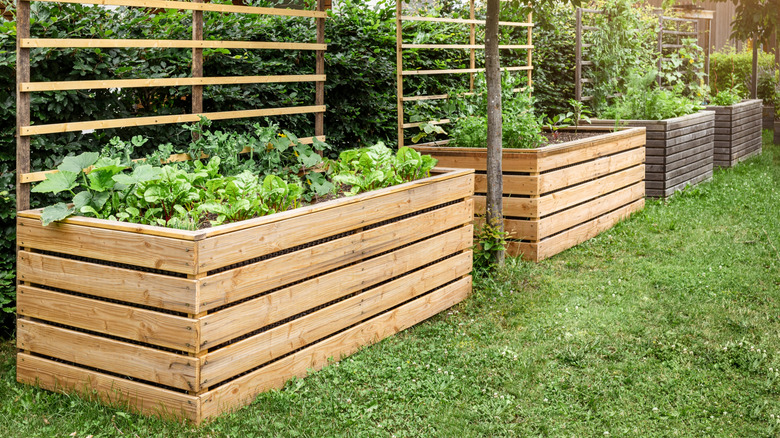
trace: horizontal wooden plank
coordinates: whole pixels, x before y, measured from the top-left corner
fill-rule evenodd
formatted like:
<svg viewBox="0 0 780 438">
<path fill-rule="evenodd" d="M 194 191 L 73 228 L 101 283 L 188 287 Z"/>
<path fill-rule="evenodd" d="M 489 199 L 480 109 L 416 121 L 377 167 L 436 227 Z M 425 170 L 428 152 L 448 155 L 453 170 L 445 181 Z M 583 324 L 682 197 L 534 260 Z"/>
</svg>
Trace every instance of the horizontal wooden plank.
<svg viewBox="0 0 780 438">
<path fill-rule="evenodd" d="M 642 163 L 645 158 L 645 152 L 644 148 L 640 147 L 615 154 L 607 156 L 566 168 L 561 169 L 546 173 L 540 174 L 540 189 L 541 193 L 546 193 L 564 188 L 612 173 Z"/>
<path fill-rule="evenodd" d="M 485 44 L 416 44 L 404 43 L 402 45 L 402 49 L 474 49 L 485 50 Z M 499 45 L 499 49 L 533 49 L 534 45 Z"/>
<path fill-rule="evenodd" d="M 198 3 L 182 1 L 146 0 L 34 0 L 45 2 L 101 5 L 135 7 L 139 7 L 157 9 L 171 9 L 201 11 L 252 14 L 317 18 L 327 18 L 327 12 L 306 10 L 276 8 L 245 6 L 228 5 L 212 3 Z"/>
<path fill-rule="evenodd" d="M 54 223 L 44 227 L 39 220 L 17 217 L 17 246 L 43 250 L 168 271 L 183 273 L 195 273 L 195 243 L 191 241 L 96 228 L 65 223 Z"/>
<path fill-rule="evenodd" d="M 512 219 L 505 219 L 504 222 L 505 232 L 509 233 L 508 239 L 513 240 L 538 240 L 539 227 L 541 219 L 530 220 Z"/>
<path fill-rule="evenodd" d="M 705 153 L 713 154 L 713 148 L 711 148 L 709 143 L 705 141 L 702 141 L 697 144 L 692 144 L 690 148 L 681 151 L 670 155 L 666 157 L 665 165 L 667 169 L 673 169 L 677 161 L 696 155 L 700 154 Z"/>
<path fill-rule="evenodd" d="M 687 134 L 672 138 L 668 138 L 664 140 L 647 140 L 647 155 L 669 155 L 690 147 L 694 144 L 699 145 L 714 139 L 714 128 L 710 127 L 705 129 L 695 131 Z"/>
<path fill-rule="evenodd" d="M 107 302 L 21 285 L 17 291 L 17 306 L 18 314 L 73 327 L 182 351 L 195 352 L 197 348 L 198 329 L 196 321 L 178 316 Z"/>
<path fill-rule="evenodd" d="M 438 160 L 438 165 L 445 167 L 457 168 L 474 169 L 478 171 L 486 171 L 486 151 L 473 148 L 448 148 L 426 147 L 419 147 L 411 146 L 415 149 L 425 154 L 429 154 Z M 535 171 L 537 159 L 535 155 L 530 153 L 524 154 L 507 154 L 505 153 L 502 158 L 502 168 L 503 172 L 528 172 Z"/>
<path fill-rule="evenodd" d="M 265 260 L 254 264 L 206 277 L 201 284 L 201 309 L 209 309 L 261 293 L 265 291 L 308 278 L 331 269 L 335 269 L 414 241 L 427 234 L 415 237 L 398 235 L 399 242 L 393 242 L 391 237 L 395 228 L 389 228 L 390 234 L 386 234 L 384 230 L 369 234 L 364 244 L 355 243 L 350 247 L 350 242 L 360 242 L 359 238 L 353 239 L 349 236 L 343 240 L 344 245 L 324 245 L 320 248 L 314 247 Z M 418 242 L 410 246 L 422 250 L 435 248 L 439 257 L 459 251 L 470 244 L 469 226 L 454 229 L 442 235 L 452 240 L 448 241 L 440 236 Z M 379 236 L 373 240 L 371 236 Z M 289 266 L 297 266 L 290 270 Z M 405 254 L 410 250 L 400 253 Z M 463 220 L 461 216 L 458 221 Z"/>
<path fill-rule="evenodd" d="M 432 120 L 421 122 L 417 122 L 405 123 L 401 125 L 405 129 L 417 127 L 424 125 L 422 124 L 439 125 L 443 125 L 448 124 L 452 121 L 449 119 L 442 119 L 438 120 Z"/>
<path fill-rule="evenodd" d="M 288 83 L 326 81 L 326 75 L 279 75 L 275 76 L 243 76 L 221 77 L 175 78 L 160 78 L 76 81 L 46 82 L 28 82 L 20 84 L 21 91 L 26 92 L 59 91 L 70 90 L 96 89 L 129 88 L 158 87 L 209 85 L 257 84 L 276 83 Z"/>
<path fill-rule="evenodd" d="M 642 181 L 645 175 L 645 169 L 643 164 L 640 164 L 600 178 L 564 189 L 541 197 L 538 204 L 538 211 L 535 217 L 544 217 L 581 203 L 601 196 L 616 190 Z"/>
<path fill-rule="evenodd" d="M 436 251 L 430 251 L 431 245 L 419 244 L 408 247 L 346 267 L 259 297 L 231 307 L 214 312 L 201 318 L 201 347 L 210 348 L 226 341 L 322 305 L 418 268 L 441 258 L 441 254 Z M 452 249 L 463 251 L 472 247 L 472 238 L 464 233 L 464 240 Z M 446 246 L 453 247 L 448 242 Z"/>
<path fill-rule="evenodd" d="M 199 302 L 195 280 L 126 269 L 24 251 L 19 251 L 17 261 L 17 274 L 20 281 L 83 293 L 95 296 L 185 313 L 199 313 Z"/>
<path fill-rule="evenodd" d="M 507 197 L 503 197 L 502 201 L 503 205 L 503 214 L 505 217 L 520 218 L 537 218 L 539 198 L 529 198 Z M 474 198 L 475 215 L 484 215 L 486 211 L 486 205 L 485 196 L 475 195 Z"/>
<path fill-rule="evenodd" d="M 467 252 L 370 289 L 362 293 L 256 335 L 210 352 L 204 356 L 204 365 L 202 369 L 201 382 L 203 386 L 214 384 L 270 361 L 294 350 L 310 344 L 441 286 L 469 274 L 472 268 L 472 253 Z"/>
<path fill-rule="evenodd" d="M 539 183 L 540 177 L 537 175 L 522 175 L 502 174 L 503 195 L 535 195 L 539 194 Z M 484 174 L 475 174 L 475 193 L 483 194 L 487 192 L 487 176 Z"/>
<path fill-rule="evenodd" d="M 646 142 L 644 133 L 637 133 L 634 135 L 628 136 L 612 141 L 594 142 L 593 147 L 568 151 L 563 151 L 553 155 L 546 156 L 538 161 L 538 171 L 543 172 L 568 166 L 585 161 L 592 160 L 609 155 L 643 146 Z"/>
<path fill-rule="evenodd" d="M 23 38 L 20 42 L 21 48 L 184 48 L 217 49 L 261 49 L 284 50 L 327 50 L 327 44 L 286 42 L 235 41 L 193 40 L 111 39 L 62 39 L 40 38 Z"/>
<path fill-rule="evenodd" d="M 17 356 L 17 381 L 38 386 L 45 389 L 58 392 L 76 392 L 90 398 L 96 394 L 104 403 L 148 415 L 156 415 L 166 419 L 175 418 L 182 418 L 197 422 L 199 402 L 198 397 L 96 372 L 19 352 Z"/>
<path fill-rule="evenodd" d="M 303 377 L 311 371 L 320 369 L 333 360 L 338 360 L 366 346 L 399 332 L 435 315 L 461 301 L 467 297 L 471 290 L 471 277 L 469 276 L 421 298 L 403 305 L 392 311 L 380 315 L 323 341 L 299 351 L 294 354 L 252 372 L 202 395 L 201 396 L 203 418 L 213 417 L 232 407 L 241 406 L 252 400 L 258 393 L 275 388 L 281 388 L 291 377 Z"/>
<path fill-rule="evenodd" d="M 427 239 L 413 245 L 339 269 L 243 303 L 224 309 L 201 318 L 201 322 L 209 327 L 202 330 L 201 339 L 209 345 L 215 345 L 243 330 L 245 326 L 250 327 L 258 324 L 267 325 L 338 298 L 342 294 L 353 292 L 363 286 L 369 286 L 375 282 L 381 281 L 388 271 L 394 273 L 390 277 L 404 274 L 404 269 L 409 270 L 434 261 L 443 254 L 438 251 L 426 251 L 418 255 L 414 252 L 431 246 Z M 255 289 L 249 288 L 246 293 L 237 288 L 247 281 L 263 286 L 263 278 L 274 278 L 292 274 L 297 278 L 306 278 L 307 274 L 265 273 L 261 279 L 252 278 L 244 279 L 234 287 L 225 289 L 222 294 L 216 293 L 207 295 L 201 304 L 204 309 L 210 309 L 231 302 L 247 293 L 252 293 Z M 455 211 L 442 209 L 441 213 L 453 213 L 450 217 L 442 218 L 440 222 L 420 222 L 429 226 L 423 235 L 430 235 L 470 222 L 473 215 L 470 208 L 466 210 Z M 459 246 L 445 245 L 456 252 L 471 246 L 471 240 L 464 231 L 465 240 L 461 242 L 452 241 Z M 404 236 L 402 242 L 393 245 L 397 247 L 417 239 Z M 396 258 L 405 262 L 397 267 L 393 262 Z M 244 315 L 254 315 L 251 321 L 243 320 Z M 412 225 L 410 235 L 421 228 Z"/>
<path fill-rule="evenodd" d="M 232 111 L 214 112 L 208 113 L 142 117 L 79 122 L 75 122 L 29 126 L 21 128 L 20 135 L 26 136 L 67 132 L 73 132 L 94 129 L 94 130 L 116 128 L 146 126 L 166 124 L 198 122 L 202 116 L 212 120 L 219 120 L 262 117 L 281 115 L 318 113 L 325 112 L 325 105 L 316 105 L 308 106 Z"/>
<path fill-rule="evenodd" d="M 168 352 L 61 328 L 37 322 L 20 319 L 17 325 L 17 347 L 23 350 L 85 366 L 190 391 L 198 391 L 198 374 L 199 360 L 193 357 Z"/>
<path fill-rule="evenodd" d="M 678 175 L 666 181 L 666 189 L 671 187 L 682 186 L 689 184 L 693 185 L 695 181 L 704 175 L 705 176 L 699 180 L 703 181 L 711 178 L 713 173 L 713 165 L 712 160 L 708 162 L 702 162 L 694 163 L 689 167 L 685 169 L 687 172 Z"/>
<path fill-rule="evenodd" d="M 473 192 L 474 182 L 473 173 L 463 173 L 447 179 L 422 180 L 350 199 L 337 200 L 313 206 L 301 211 L 277 215 L 275 220 L 246 221 L 244 225 L 258 224 L 249 228 L 210 237 L 199 243 L 199 271 L 205 272 L 345 232 L 452 201 L 469 197 Z"/>
<path fill-rule="evenodd" d="M 587 222 L 614 210 L 643 198 L 645 194 L 645 188 L 643 180 L 640 179 L 635 183 L 612 192 L 593 199 L 562 212 L 541 219 L 539 226 L 539 232 L 536 240 L 543 239 L 570 228 Z"/>
<path fill-rule="evenodd" d="M 486 70 L 483 68 L 463 68 L 459 69 L 448 69 L 426 70 L 402 70 L 402 76 L 430 75 L 449 74 L 459 74 L 480 73 Z M 533 70 L 533 66 L 514 66 L 510 67 L 502 67 L 500 71 L 529 71 Z"/>
<path fill-rule="evenodd" d="M 702 182 L 712 179 L 712 167 L 710 166 L 708 171 L 706 165 L 697 176 L 692 177 L 682 178 L 682 181 L 676 182 L 671 186 L 667 186 L 663 191 L 663 195 L 660 196 L 668 197 L 672 195 L 678 191 L 682 190 L 689 186 L 694 186 Z"/>
<path fill-rule="evenodd" d="M 399 20 L 410 22 L 435 22 L 450 23 L 471 24 L 486 25 L 486 20 L 468 19 L 464 19 L 441 17 L 413 16 L 401 16 Z M 528 22 L 517 22 L 499 21 L 499 26 L 516 27 L 534 27 L 534 23 Z"/>
</svg>

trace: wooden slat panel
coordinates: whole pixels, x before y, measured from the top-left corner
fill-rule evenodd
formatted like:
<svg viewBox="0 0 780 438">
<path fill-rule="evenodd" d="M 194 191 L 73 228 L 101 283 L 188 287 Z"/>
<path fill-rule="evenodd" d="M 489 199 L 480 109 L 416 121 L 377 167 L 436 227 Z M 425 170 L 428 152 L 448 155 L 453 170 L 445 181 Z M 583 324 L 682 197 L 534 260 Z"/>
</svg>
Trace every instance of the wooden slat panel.
<svg viewBox="0 0 780 438">
<path fill-rule="evenodd" d="M 198 372 L 199 362 L 197 358 L 167 352 L 52 326 L 33 321 L 19 320 L 17 326 L 17 347 L 23 350 L 107 371 L 190 391 L 198 391 Z"/>
<path fill-rule="evenodd" d="M 700 111 L 700 112 L 680 117 L 669 119 L 667 119 L 667 131 L 674 131 L 681 128 L 695 125 L 701 123 L 714 122 L 714 112 L 710 111 Z"/>
<path fill-rule="evenodd" d="M 202 279 L 201 288 L 202 310 L 211 309 L 261 292 L 266 289 L 274 288 L 349 264 L 416 241 L 422 238 L 469 223 L 473 215 L 473 201 L 469 200 L 464 203 L 460 203 L 428 213 L 421 217 L 417 216 L 322 244 L 214 275 Z M 222 318 L 215 314 L 208 317 L 218 320 Z M 422 242 L 411 246 L 420 247 L 426 245 Z M 313 278 L 313 282 L 321 281 Z M 295 270 L 288 267 L 295 266 Z"/>
<path fill-rule="evenodd" d="M 537 260 L 542 260 L 552 256 L 592 238 L 614 226 L 618 222 L 628 217 L 633 213 L 642 209 L 645 203 L 644 199 L 640 199 L 626 206 L 620 208 L 608 214 L 596 218 L 588 222 L 544 240 L 539 243 L 539 247 L 537 255 Z"/>
<path fill-rule="evenodd" d="M 88 397 L 96 393 L 103 402 L 123 407 L 128 406 L 130 410 L 150 415 L 158 415 L 164 418 L 172 417 L 184 418 L 197 422 L 199 414 L 199 399 L 193 396 L 95 372 L 22 353 L 17 354 L 17 378 L 19 382 L 36 385 L 48 390 L 60 392 L 76 392 Z"/>
<path fill-rule="evenodd" d="M 204 365 L 202 369 L 201 382 L 204 386 L 219 382 L 274 359 L 298 348 L 305 346 L 402 303 L 468 274 L 472 268 L 472 253 L 468 252 L 397 279 L 262 333 L 213 351 L 204 356 Z"/>
<path fill-rule="evenodd" d="M 236 337 L 295 315 L 371 286 L 433 262 L 442 256 L 439 252 L 425 250 L 431 247 L 423 242 L 335 271 L 331 272 L 223 310 L 218 311 L 201 318 L 201 347 L 209 348 Z M 473 245 L 472 237 L 463 232 L 464 240 L 445 245 L 456 251 L 468 250 Z"/>
<path fill-rule="evenodd" d="M 400 16 L 401 21 L 428 22 L 460 23 L 463 24 L 479 24 L 484 25 L 486 20 L 468 19 L 463 19 L 440 17 L 409 16 L 408 16 Z M 534 24 L 529 22 L 515 22 L 499 21 L 499 26 L 518 27 L 534 27 Z"/>
<path fill-rule="evenodd" d="M 200 313 L 196 284 L 193 280 L 119 268 L 23 251 L 18 252 L 17 274 L 20 281 L 73 291 L 106 298 L 186 313 Z"/>
<path fill-rule="evenodd" d="M 688 126 L 666 132 L 666 146 L 668 147 L 682 143 L 702 136 L 714 134 L 715 122 L 708 122 L 690 126 Z"/>
<path fill-rule="evenodd" d="M 261 49 L 284 50 L 326 50 L 326 44 L 306 43 L 276 42 L 240 41 L 190 40 L 162 40 L 140 39 L 59 39 L 37 38 L 28 38 L 20 40 L 22 47 L 29 48 L 191 48 L 232 49 Z"/>
<path fill-rule="evenodd" d="M 503 195 L 535 195 L 539 194 L 539 176 L 521 175 L 515 175 L 505 174 L 502 176 L 503 182 Z M 487 193 L 487 176 L 484 174 L 475 174 L 475 193 Z"/>
<path fill-rule="evenodd" d="M 668 157 L 691 148 L 696 147 L 703 145 L 713 144 L 713 137 L 711 134 L 703 137 L 700 137 L 697 139 L 671 146 L 666 147 L 665 152 L 668 162 Z"/>
<path fill-rule="evenodd" d="M 574 185 L 591 179 L 596 178 L 642 163 L 645 158 L 645 149 L 641 147 L 612 155 L 608 156 L 574 166 L 546 173 L 540 175 L 540 192 L 545 193 Z"/>
<path fill-rule="evenodd" d="M 194 3 L 183 1 L 141 0 L 35 0 L 43 2 L 66 3 L 121 6 L 150 8 L 155 9 L 170 9 L 204 11 L 232 13 L 255 14 L 281 16 L 290 16 L 316 18 L 325 18 L 328 13 L 315 11 L 290 9 L 246 6 L 227 5 L 212 3 Z"/>
<path fill-rule="evenodd" d="M 678 168 L 694 161 L 701 161 L 709 159 L 713 156 L 713 150 L 708 143 L 700 146 L 684 151 L 674 155 L 674 159 L 667 158 L 665 166 L 665 172 L 669 173 Z"/>
<path fill-rule="evenodd" d="M 538 261 L 539 242 L 526 242 L 510 241 L 506 246 L 506 251 L 508 255 L 515 257 L 522 257 L 523 260 Z"/>
<path fill-rule="evenodd" d="M 317 370 L 325 366 L 333 359 L 338 359 L 412 326 L 450 307 L 466 298 L 471 290 L 471 277 L 469 276 L 425 296 L 356 326 L 267 366 L 252 372 L 201 396 L 203 417 L 208 418 L 222 413 L 226 408 L 243 405 L 252 400 L 258 393 L 275 388 L 281 388 L 287 380 L 295 376 L 303 377 L 311 370 Z"/>
<path fill-rule="evenodd" d="M 430 70 L 406 70 L 402 71 L 402 76 L 428 75 L 451 74 L 463 74 L 484 72 L 485 68 L 464 68 L 462 69 L 452 69 Z M 500 71 L 528 71 L 533 70 L 533 66 L 516 66 L 512 67 L 502 67 Z"/>
<path fill-rule="evenodd" d="M 539 239 L 543 239 L 557 233 L 577 225 L 584 223 L 618 208 L 643 198 L 645 193 L 644 181 L 640 181 L 616 191 L 594 199 L 590 201 L 560 213 L 541 219 L 539 227 Z"/>
<path fill-rule="evenodd" d="M 178 350 L 194 352 L 197 347 L 197 325 L 194 320 L 167 314 L 55 292 L 27 286 L 18 286 L 17 305 L 18 314 L 83 329 Z"/>
<path fill-rule="evenodd" d="M 422 180 L 348 199 L 342 199 L 301 209 L 288 215 L 278 214 L 273 222 L 246 221 L 247 224 L 259 223 L 251 228 L 212 237 L 200 242 L 199 249 L 199 271 L 204 272 L 327 237 L 345 232 L 448 202 L 469 197 L 473 192 L 473 174 L 466 173 L 453 178 L 433 181 Z"/>
<path fill-rule="evenodd" d="M 20 135 L 25 136 L 78 131 L 93 129 L 103 129 L 144 126 L 179 123 L 198 122 L 202 116 L 212 120 L 220 120 L 262 117 L 280 115 L 317 113 L 325 111 L 325 106 L 302 106 L 298 107 L 275 108 L 251 110 L 230 111 L 195 114 L 187 114 L 163 116 L 137 117 L 118 119 L 38 125 L 26 127 L 21 130 Z"/>
<path fill-rule="evenodd" d="M 671 155 L 667 156 L 665 160 L 665 164 L 667 168 L 673 168 L 674 163 L 682 159 L 705 152 L 710 152 L 713 150 L 710 146 L 709 142 L 705 141 L 701 141 L 690 145 L 691 147 Z"/>
<path fill-rule="evenodd" d="M 504 228 L 505 232 L 509 233 L 508 240 L 538 240 L 538 231 L 540 220 L 512 219 L 508 219 L 504 218 Z M 479 217 L 475 217 L 474 223 L 475 231 L 476 233 L 484 223 L 484 216 Z"/>
<path fill-rule="evenodd" d="M 539 171 L 542 172 L 575 164 L 579 162 L 586 161 L 638 147 L 644 146 L 645 142 L 645 135 L 635 135 L 628 137 L 622 138 L 618 140 L 595 144 L 591 147 L 579 150 L 568 151 L 546 157 L 539 160 L 538 167 Z"/>
<path fill-rule="evenodd" d="M 613 174 L 596 179 L 585 183 L 570 187 L 548 195 L 542 196 L 539 201 L 537 216 L 543 217 L 578 204 L 598 197 L 623 187 L 642 181 L 645 175 L 645 166 L 640 164 Z M 563 213 L 564 216 L 569 213 Z"/>
<path fill-rule="evenodd" d="M 690 175 L 692 170 L 700 168 L 708 164 L 712 166 L 713 158 L 710 152 L 705 152 L 679 161 L 678 160 L 674 168 L 667 168 L 665 175 L 667 180 L 673 180 L 678 177 L 684 175 Z"/>
<path fill-rule="evenodd" d="M 486 45 L 475 44 L 402 44 L 402 49 L 479 49 L 484 50 Z M 534 45 L 499 45 L 499 49 L 533 49 Z"/>
<path fill-rule="evenodd" d="M 279 75 L 277 76 L 248 76 L 214 77 L 170 78 L 129 79 L 115 80 L 64 81 L 58 82 L 29 82 L 20 84 L 21 90 L 27 92 L 57 91 L 91 89 L 131 88 L 210 85 L 256 84 L 325 81 L 326 75 Z"/>
<path fill-rule="evenodd" d="M 657 131 L 667 131 L 667 120 L 654 121 L 652 120 L 620 120 L 617 126 L 626 127 L 644 127 L 646 130 L 649 138 L 650 132 Z M 616 120 L 612 119 L 598 119 L 590 118 L 591 122 L 590 125 L 595 126 L 603 126 L 614 127 L 616 124 Z"/>
<path fill-rule="evenodd" d="M 438 165 L 444 167 L 452 168 L 473 169 L 480 171 L 486 171 L 486 149 L 466 148 L 446 148 L 413 146 L 414 149 L 424 154 L 429 154 L 438 160 Z M 505 172 L 536 172 L 537 155 L 531 149 L 526 153 L 506 153 L 506 149 L 502 159 L 502 170 Z"/>
<path fill-rule="evenodd" d="M 682 190 L 689 185 L 694 186 L 699 183 L 706 181 L 712 178 L 712 164 L 699 169 L 698 175 L 691 178 L 690 175 L 685 175 L 672 183 L 675 185 L 669 186 L 669 182 L 667 182 L 667 188 L 664 189 L 663 196 L 669 197 L 676 192 Z"/>
<path fill-rule="evenodd" d="M 503 215 L 506 217 L 518 217 L 533 218 L 538 217 L 537 213 L 538 209 L 539 198 L 528 198 L 504 197 L 502 201 L 503 205 Z M 484 215 L 486 211 L 485 196 L 478 195 L 474 197 L 475 215 Z"/>
<path fill-rule="evenodd" d="M 420 231 L 423 227 L 408 225 L 415 231 L 407 235 L 403 235 L 394 227 L 382 227 L 366 232 L 366 240 L 362 241 L 360 236 L 351 236 L 331 242 L 333 245 L 326 244 L 313 247 L 276 257 L 243 267 L 206 277 L 201 284 L 201 309 L 207 309 L 258 294 L 270 289 L 289 284 L 369 257 L 411 242 L 429 234 L 427 231 Z M 443 234 L 454 240 L 448 242 L 439 238 L 433 238 L 442 248 L 437 252 L 442 256 L 458 250 L 461 244 L 462 236 L 468 234 L 461 228 Z M 412 245 L 419 250 L 435 247 L 432 239 L 427 245 L 426 240 Z M 457 222 L 470 221 L 469 217 L 462 217 L 472 209 L 464 209 L 456 220 Z M 397 235 L 397 241 L 392 237 Z"/>
<path fill-rule="evenodd" d="M 157 269 L 182 273 L 195 273 L 195 242 L 162 237 L 101 229 L 64 223 L 54 223 L 44 227 L 39 220 L 21 217 L 17 219 L 17 246 L 44 250 Z"/>
</svg>

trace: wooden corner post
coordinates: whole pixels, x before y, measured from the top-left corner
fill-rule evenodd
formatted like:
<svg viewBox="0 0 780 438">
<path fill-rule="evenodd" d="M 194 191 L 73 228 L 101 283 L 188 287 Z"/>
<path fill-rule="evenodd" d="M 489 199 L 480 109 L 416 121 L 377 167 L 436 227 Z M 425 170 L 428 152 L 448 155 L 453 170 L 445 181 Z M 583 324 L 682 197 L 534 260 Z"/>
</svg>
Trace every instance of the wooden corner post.
<svg viewBox="0 0 780 438">
<path fill-rule="evenodd" d="M 30 81 L 30 49 L 22 46 L 22 40 L 30 38 L 30 2 L 26 0 L 17 0 L 17 36 L 16 45 L 17 59 L 16 82 L 16 96 L 17 100 L 16 127 L 17 148 L 16 153 L 16 207 L 18 211 L 30 209 L 30 184 L 22 182 L 22 176 L 30 171 L 30 137 L 22 134 L 22 128 L 29 127 L 31 123 L 30 110 L 30 93 L 22 91 L 22 84 Z"/>
<path fill-rule="evenodd" d="M 324 78 L 315 82 L 315 106 L 325 106 L 325 82 Z M 325 45 L 325 17 L 316 17 L 316 44 Z M 316 59 L 315 74 L 321 76 L 325 76 L 325 62 L 324 58 L 325 50 L 316 50 Z M 324 136 L 324 112 L 315 112 L 315 137 Z M 317 0 L 316 9 L 319 12 L 325 12 L 325 0 Z"/>
<path fill-rule="evenodd" d="M 404 122 L 403 91 L 403 58 L 402 45 L 403 41 L 402 22 L 402 0 L 396 0 L 396 56 L 397 70 L 396 74 L 397 78 L 397 102 L 398 148 L 404 147 L 404 130 L 403 126 Z"/>
<path fill-rule="evenodd" d="M 203 48 L 192 48 L 192 78 L 203 78 Z M 193 41 L 199 41 L 203 40 L 203 11 L 199 10 L 193 10 L 192 33 L 192 37 Z M 192 85 L 192 105 L 191 109 L 193 114 L 199 114 L 203 112 L 203 85 Z M 202 3 L 204 0 L 191 0 L 195 3 Z"/>
</svg>

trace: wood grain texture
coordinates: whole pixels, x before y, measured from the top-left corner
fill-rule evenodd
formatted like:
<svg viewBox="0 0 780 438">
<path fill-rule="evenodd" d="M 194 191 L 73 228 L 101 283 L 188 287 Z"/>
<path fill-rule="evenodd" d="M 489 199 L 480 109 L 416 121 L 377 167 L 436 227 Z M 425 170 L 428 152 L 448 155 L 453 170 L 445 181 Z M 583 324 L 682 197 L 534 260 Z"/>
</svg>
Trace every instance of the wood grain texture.
<svg viewBox="0 0 780 438">
<path fill-rule="evenodd" d="M 145 126 L 194 122 L 198 122 L 201 116 L 213 120 L 219 120 L 264 117 L 278 115 L 307 114 L 326 111 L 324 106 L 302 106 L 298 107 L 273 108 L 237 111 L 229 111 L 194 114 L 170 115 L 154 116 L 92 121 L 36 125 L 21 129 L 20 133 L 24 136 L 81 131 L 93 129 L 97 130 L 115 128 Z"/>
<path fill-rule="evenodd" d="M 197 352 L 198 326 L 196 321 L 182 317 L 61 293 L 23 285 L 17 288 L 17 311 L 19 315 L 26 316 L 65 325 L 182 351 Z"/>
<path fill-rule="evenodd" d="M 144 414 L 160 416 L 165 419 L 187 419 L 197 422 L 200 416 L 200 405 L 197 397 L 173 391 L 64 364 L 19 352 L 17 356 L 17 381 L 38 386 L 45 389 L 58 392 L 75 392 L 91 398 L 95 393 L 104 403 Z"/>
<path fill-rule="evenodd" d="M 473 174 L 467 173 L 460 177 L 435 181 L 422 181 L 396 187 L 391 190 L 378 191 L 351 199 L 345 198 L 316 205 L 286 215 L 282 213 L 271 219 L 255 221 L 252 227 L 207 238 L 199 243 L 199 272 L 205 272 L 264 255 L 290 248 L 301 244 L 361 228 L 382 221 L 459 199 L 465 199 L 473 194 Z M 245 225 L 253 224 L 253 221 L 245 221 Z"/>
<path fill-rule="evenodd" d="M 255 264 L 207 277 L 201 282 L 201 309 L 210 309 L 220 304 L 255 295 L 268 290 L 308 278 L 331 269 L 335 269 L 393 248 L 394 243 L 382 240 L 378 241 L 382 248 L 370 253 L 361 255 L 359 246 L 352 254 L 354 246 L 350 247 L 352 239 L 346 238 L 347 245 L 339 248 L 340 253 L 327 245 L 323 251 L 314 247 L 313 252 L 307 249 L 281 257 L 277 257 Z M 428 250 L 443 256 L 459 249 L 465 241 L 468 245 L 470 227 L 460 227 L 436 237 L 412 245 L 417 251 Z"/>
<path fill-rule="evenodd" d="M 472 258 L 468 252 L 373 288 L 352 297 L 251 337 L 218 349 L 205 355 L 201 376 L 201 384 L 205 386 L 217 383 L 279 357 L 289 352 L 312 343 L 391 308 L 468 274 L 471 270 Z"/>
<path fill-rule="evenodd" d="M 54 223 L 44 227 L 39 220 L 17 217 L 17 241 L 19 246 L 109 261 L 150 268 L 183 273 L 195 273 L 195 243 L 182 240 L 103 229 L 65 223 Z"/>
<path fill-rule="evenodd" d="M 229 85 L 286 83 L 323 81 L 327 78 L 323 73 L 313 75 L 294 75 L 260 76 L 209 77 L 171 78 L 126 79 L 106 80 L 66 81 L 38 82 L 25 82 L 20 85 L 22 90 L 26 92 L 37 92 L 94 89 L 163 87 L 184 86 Z"/>
<path fill-rule="evenodd" d="M 645 158 L 645 151 L 643 147 L 638 148 L 575 165 L 571 167 L 540 174 L 540 193 L 546 193 L 561 189 L 593 179 L 602 177 L 611 173 L 636 165 L 641 164 Z"/>
<path fill-rule="evenodd" d="M 324 50 L 328 47 L 324 44 L 306 43 L 280 42 L 237 41 L 194 40 L 136 39 L 59 39 L 37 38 L 27 38 L 21 40 L 21 46 L 25 48 L 186 48 L 209 49 L 260 49 L 283 50 Z"/>
<path fill-rule="evenodd" d="M 157 9 L 166 9 L 189 10 L 218 12 L 283 16 L 305 17 L 312 18 L 325 18 L 327 13 L 323 11 L 314 11 L 295 9 L 275 8 L 246 6 L 228 5 L 213 3 L 194 3 L 183 1 L 141 0 L 35 0 L 44 2 L 86 4 L 118 6 L 137 7 Z"/>
<path fill-rule="evenodd" d="M 17 261 L 17 274 L 20 280 L 29 283 L 73 291 L 100 297 L 185 313 L 199 313 L 199 301 L 196 281 L 188 279 L 108 266 L 24 251 L 19 251 Z"/>
<path fill-rule="evenodd" d="M 588 201 L 610 193 L 619 188 L 625 187 L 636 183 L 642 181 L 645 173 L 644 165 L 640 164 L 594 180 L 567 188 L 541 197 L 538 206 L 538 217 L 544 217 L 571 207 L 580 203 Z M 561 215 L 564 216 L 569 216 L 569 212 Z"/>
<path fill-rule="evenodd" d="M 168 352 L 61 328 L 34 321 L 19 320 L 17 326 L 17 347 L 23 350 L 70 362 L 185 390 L 195 391 L 199 390 L 198 383 L 199 360 L 190 356 Z"/>
<path fill-rule="evenodd" d="M 202 413 L 203 418 L 209 418 L 250 402 L 258 393 L 275 388 L 281 388 L 291 377 L 303 377 L 311 370 L 321 369 L 333 359 L 338 360 L 362 348 L 410 327 L 446 309 L 463 300 L 471 292 L 471 276 L 462 279 L 391 311 L 380 315 L 267 366 L 254 371 L 214 390 L 201 395 Z"/>
</svg>

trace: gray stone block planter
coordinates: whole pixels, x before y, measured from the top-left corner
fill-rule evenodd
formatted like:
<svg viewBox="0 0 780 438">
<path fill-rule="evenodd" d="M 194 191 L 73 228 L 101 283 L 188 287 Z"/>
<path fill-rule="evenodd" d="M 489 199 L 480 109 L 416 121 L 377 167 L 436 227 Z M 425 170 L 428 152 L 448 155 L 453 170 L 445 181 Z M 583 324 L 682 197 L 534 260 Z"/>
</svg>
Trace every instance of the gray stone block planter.
<svg viewBox="0 0 780 438">
<path fill-rule="evenodd" d="M 667 197 L 689 185 L 694 185 L 710 179 L 713 173 L 713 151 L 715 127 L 715 111 L 702 111 L 694 114 L 663 120 L 619 120 L 620 126 L 645 127 L 647 136 L 645 178 L 646 195 L 652 197 Z M 616 121 L 608 119 L 592 119 L 591 124 L 598 126 L 615 126 Z"/>
</svg>

